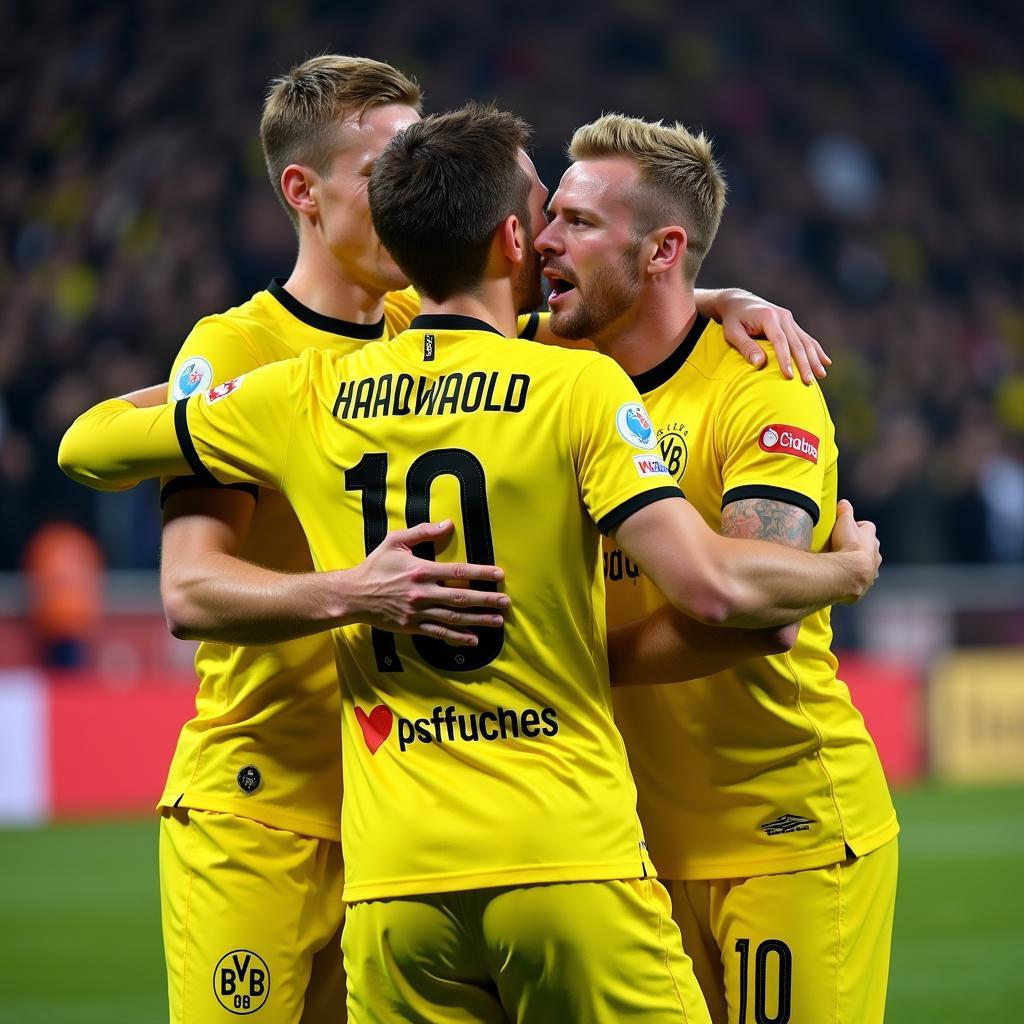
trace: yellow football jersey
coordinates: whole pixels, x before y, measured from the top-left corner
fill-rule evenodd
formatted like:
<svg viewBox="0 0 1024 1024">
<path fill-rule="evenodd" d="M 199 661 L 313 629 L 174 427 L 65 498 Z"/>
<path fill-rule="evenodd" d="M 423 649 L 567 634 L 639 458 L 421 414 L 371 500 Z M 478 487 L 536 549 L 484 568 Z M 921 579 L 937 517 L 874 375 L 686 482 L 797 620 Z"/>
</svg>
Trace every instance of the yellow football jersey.
<svg viewBox="0 0 1024 1024">
<path fill-rule="evenodd" d="M 738 877 L 816 867 L 876 849 L 898 833 L 897 822 L 876 750 L 845 685 L 837 679 L 828 610 L 804 619 L 795 648 L 787 654 L 750 660 L 710 678 L 666 686 L 632 687 L 615 691 L 615 716 L 626 742 L 639 796 L 639 808 L 654 860 L 663 876 L 682 879 Z M 812 550 L 825 549 L 835 521 L 837 453 L 834 428 L 819 388 L 783 379 L 769 349 L 769 366 L 757 372 L 724 340 L 721 326 L 699 317 L 684 341 L 661 365 L 634 379 L 656 424 L 662 459 L 706 521 L 719 531 L 723 506 L 734 500 L 755 496 L 778 500 L 808 510 L 814 522 Z M 664 604 L 663 596 L 622 552 L 606 544 L 609 625 L 626 623 Z"/>
<path fill-rule="evenodd" d="M 266 646 L 235 646 L 219 643 L 200 643 L 195 662 L 199 683 L 195 716 L 182 729 L 160 804 L 234 813 L 275 827 L 323 838 L 340 839 L 339 810 L 341 800 L 340 737 L 336 725 L 340 712 L 333 651 L 327 636 L 314 636 Z M 172 398 L 180 399 L 260 366 L 294 357 L 310 347 L 343 354 L 404 330 L 419 309 L 419 296 L 412 288 L 387 296 L 383 321 L 365 326 L 321 315 L 300 304 L 277 279 L 242 305 L 199 321 L 183 345 L 173 365 L 169 386 Z M 251 526 L 239 557 L 279 570 L 299 573 L 313 568 L 305 536 L 288 503 L 275 490 L 260 488 Z M 163 493 L 194 486 L 217 486 L 207 475 L 178 478 L 165 483 Z"/>
<path fill-rule="evenodd" d="M 335 630 L 343 711 L 345 898 L 349 901 L 511 884 L 650 876 L 623 744 L 612 720 L 607 664 L 603 574 L 599 535 L 651 501 L 681 496 L 678 488 L 652 453 L 655 435 L 631 383 L 619 366 L 602 356 L 506 339 L 471 317 L 417 317 L 412 329 L 387 344 L 369 345 L 345 359 L 321 351 L 245 375 L 174 409 L 182 452 L 222 482 L 254 482 L 278 488 L 298 513 L 318 569 L 352 565 L 376 547 L 389 529 L 452 517 L 458 536 L 438 557 L 502 565 L 513 609 L 504 628 L 480 631 L 476 648 L 455 648 L 435 639 L 397 635 L 360 625 Z M 313 723 L 295 742 L 315 742 Z"/>
</svg>

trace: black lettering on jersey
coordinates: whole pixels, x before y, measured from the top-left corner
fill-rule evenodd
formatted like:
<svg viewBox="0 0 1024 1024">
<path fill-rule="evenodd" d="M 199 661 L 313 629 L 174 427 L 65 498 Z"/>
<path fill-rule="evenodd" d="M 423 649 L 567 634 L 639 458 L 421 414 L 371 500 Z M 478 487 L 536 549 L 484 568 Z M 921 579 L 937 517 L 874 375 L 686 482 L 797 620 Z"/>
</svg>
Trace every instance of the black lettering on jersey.
<svg viewBox="0 0 1024 1024">
<path fill-rule="evenodd" d="M 530 379 L 526 374 L 512 373 L 504 381 L 501 371 L 475 371 L 467 375 L 459 372 L 439 376 L 436 380 L 423 376 L 417 378 L 405 373 L 396 376 L 392 373 L 340 383 L 333 409 L 334 417 L 341 419 L 374 418 L 389 416 L 426 415 L 454 415 L 458 413 L 491 412 L 517 413 L 526 408 Z"/>
<path fill-rule="evenodd" d="M 425 410 L 427 414 L 433 414 L 437 399 L 438 389 L 444 379 L 443 375 L 436 381 L 431 382 L 428 378 L 420 377 L 417 392 L 416 402 L 414 411 L 417 416 Z"/>
<path fill-rule="evenodd" d="M 376 395 L 373 405 L 372 417 L 376 417 L 389 415 L 392 396 L 393 375 L 389 373 L 382 376 L 379 380 L 377 386 Z"/>
<path fill-rule="evenodd" d="M 398 376 L 395 389 L 393 414 L 397 416 L 410 415 L 410 398 L 415 382 L 411 375 L 404 373 Z"/>
<path fill-rule="evenodd" d="M 504 412 L 517 413 L 525 408 L 530 378 L 523 374 L 512 374 L 503 409 Z"/>
<path fill-rule="evenodd" d="M 369 419 L 370 413 L 370 409 L 375 389 L 376 378 L 365 378 L 358 383 L 355 402 L 352 414 L 353 419 L 361 417 Z"/>
<path fill-rule="evenodd" d="M 337 418 L 346 419 L 349 415 L 349 409 L 351 402 L 354 389 L 354 383 L 347 381 L 341 381 L 338 393 L 333 409 L 333 415 Z"/>
<path fill-rule="evenodd" d="M 464 377 L 461 372 L 453 372 L 445 378 L 444 390 L 437 408 L 437 415 L 454 414 L 458 407 L 458 401 Z"/>
<path fill-rule="evenodd" d="M 417 719 L 399 718 L 397 731 L 399 751 L 404 753 L 413 744 L 441 744 L 455 742 L 488 742 L 521 738 L 534 739 L 543 736 L 554 737 L 560 730 L 555 708 L 527 708 L 520 712 L 500 707 L 492 711 L 460 713 L 454 705 L 433 707 L 431 716 Z"/>
<path fill-rule="evenodd" d="M 462 410 L 468 413 L 477 411 L 482 401 L 484 388 L 487 379 L 486 374 L 480 371 L 473 371 L 467 377 L 462 403 Z"/>
<path fill-rule="evenodd" d="M 605 580 L 616 582 L 625 578 L 636 580 L 640 575 L 640 567 L 630 559 L 620 549 L 616 548 L 611 551 L 605 551 L 603 555 Z"/>
</svg>

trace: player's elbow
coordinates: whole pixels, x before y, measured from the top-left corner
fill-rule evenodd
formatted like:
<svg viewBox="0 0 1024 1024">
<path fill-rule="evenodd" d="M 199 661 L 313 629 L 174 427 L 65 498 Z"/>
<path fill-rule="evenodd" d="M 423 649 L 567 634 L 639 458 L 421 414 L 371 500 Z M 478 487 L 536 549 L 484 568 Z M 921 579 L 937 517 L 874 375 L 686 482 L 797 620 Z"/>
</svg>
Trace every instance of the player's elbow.
<svg viewBox="0 0 1024 1024">
<path fill-rule="evenodd" d="M 107 483 L 88 465 L 87 448 L 85 444 L 85 432 L 79 429 L 77 420 L 65 434 L 58 449 L 57 462 L 60 469 L 71 479 L 77 483 L 99 490 L 114 489 Z"/>
<path fill-rule="evenodd" d="M 175 638 L 185 640 L 202 640 L 207 625 L 202 615 L 202 611 L 191 598 L 188 586 L 181 581 L 164 579 L 161 583 L 161 594 L 165 617 L 168 630 Z"/>
</svg>

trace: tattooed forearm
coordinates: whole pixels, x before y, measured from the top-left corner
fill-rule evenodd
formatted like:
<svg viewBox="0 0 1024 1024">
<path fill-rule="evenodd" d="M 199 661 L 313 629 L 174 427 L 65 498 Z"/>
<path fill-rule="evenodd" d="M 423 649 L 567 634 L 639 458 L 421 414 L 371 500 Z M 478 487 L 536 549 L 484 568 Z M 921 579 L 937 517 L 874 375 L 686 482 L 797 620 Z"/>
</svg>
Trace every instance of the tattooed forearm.
<svg viewBox="0 0 1024 1024">
<path fill-rule="evenodd" d="M 786 503 L 764 498 L 748 498 L 732 502 L 722 511 L 721 534 L 728 537 L 770 541 L 805 550 L 810 549 L 813 527 L 812 519 L 806 511 Z"/>
</svg>

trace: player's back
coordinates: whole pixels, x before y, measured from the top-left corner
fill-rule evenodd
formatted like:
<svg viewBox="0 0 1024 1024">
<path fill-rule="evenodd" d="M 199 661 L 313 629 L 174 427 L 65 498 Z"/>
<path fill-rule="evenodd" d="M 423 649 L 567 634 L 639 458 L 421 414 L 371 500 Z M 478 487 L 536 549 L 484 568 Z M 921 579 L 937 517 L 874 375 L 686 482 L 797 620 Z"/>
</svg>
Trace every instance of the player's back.
<svg viewBox="0 0 1024 1024">
<path fill-rule="evenodd" d="M 349 899 L 531 882 L 636 877 L 648 872 L 635 810 L 635 793 L 610 710 L 600 533 L 648 502 L 679 493 L 647 453 L 655 438 L 624 372 L 605 357 L 509 340 L 468 318 L 420 317 L 412 329 L 387 345 L 371 345 L 343 360 L 313 356 L 279 428 L 289 432 L 281 484 L 305 528 L 318 569 L 352 564 L 379 543 L 389 529 L 452 517 L 457 539 L 437 557 L 496 563 L 504 568 L 513 608 L 503 629 L 482 630 L 478 647 L 456 649 L 438 640 L 389 634 L 358 625 L 337 631 L 344 722 L 346 895 Z"/>
</svg>

